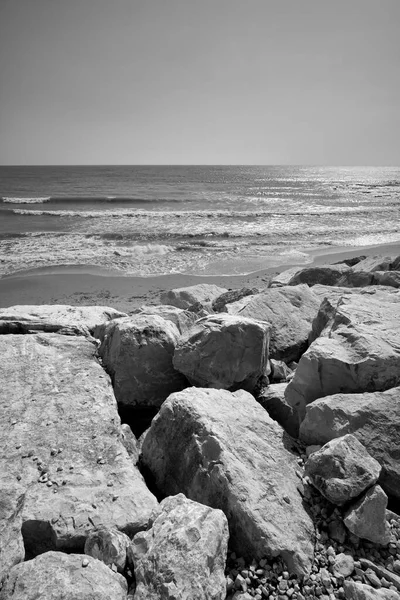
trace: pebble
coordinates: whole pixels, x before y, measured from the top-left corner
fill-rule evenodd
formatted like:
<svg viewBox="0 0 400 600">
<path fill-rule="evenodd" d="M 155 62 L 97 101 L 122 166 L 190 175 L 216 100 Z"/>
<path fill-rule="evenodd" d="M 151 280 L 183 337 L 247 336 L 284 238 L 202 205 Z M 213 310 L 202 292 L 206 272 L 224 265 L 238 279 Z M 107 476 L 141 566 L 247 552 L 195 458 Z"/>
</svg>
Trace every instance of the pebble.
<svg viewBox="0 0 400 600">
<path fill-rule="evenodd" d="M 89 560 L 86 558 L 85 557 L 82 561 L 82 567 L 87 567 L 89 564 Z"/>
</svg>

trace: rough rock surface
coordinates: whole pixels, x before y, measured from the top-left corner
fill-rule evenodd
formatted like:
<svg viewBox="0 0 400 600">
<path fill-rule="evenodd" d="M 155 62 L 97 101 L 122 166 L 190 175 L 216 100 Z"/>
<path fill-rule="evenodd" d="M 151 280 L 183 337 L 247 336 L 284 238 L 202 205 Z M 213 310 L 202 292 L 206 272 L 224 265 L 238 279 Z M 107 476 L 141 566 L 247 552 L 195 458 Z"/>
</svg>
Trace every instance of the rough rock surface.
<svg viewBox="0 0 400 600">
<path fill-rule="evenodd" d="M 313 329 L 310 341 L 314 340 L 301 359 L 292 380 L 286 389 L 286 399 L 298 412 L 300 420 L 304 418 L 306 405 L 318 398 L 338 393 L 383 391 L 400 384 L 400 306 L 397 295 L 385 295 L 378 298 L 354 294 L 342 298 L 336 305 L 326 300 L 322 303 L 318 315 L 313 324 Z"/>
<path fill-rule="evenodd" d="M 386 286 L 390 286 L 396 288 L 400 288 L 400 271 L 377 271 L 373 273 L 374 278 L 373 281 L 375 285 Z"/>
<path fill-rule="evenodd" d="M 223 390 L 189 388 L 168 398 L 153 421 L 144 441 L 142 449 L 144 465 L 151 471 L 159 488 L 166 494 L 185 493 L 189 498 L 223 510 L 228 518 L 232 545 L 240 554 L 253 558 L 282 555 L 291 571 L 302 574 L 309 570 L 313 554 L 313 524 L 303 505 L 297 486 L 296 457 L 286 448 L 289 441 L 278 424 L 274 422 L 250 394 L 242 390 L 233 393 Z"/>
<path fill-rule="evenodd" d="M 271 326 L 270 349 L 269 353 L 271 358 L 283 360 L 288 363 L 294 360 L 297 361 L 308 346 L 308 338 L 313 320 L 317 315 L 321 301 L 308 286 L 302 285 L 269 289 L 260 294 L 248 297 L 227 306 L 228 313 L 269 322 Z"/>
<path fill-rule="evenodd" d="M 0 336 L 0 379 L 2 383 L 0 393 L 0 472 L 7 471 L 11 480 L 17 482 L 25 491 L 25 500 L 22 512 L 22 531 L 28 556 L 52 549 L 82 549 L 89 531 L 102 524 L 134 533 L 146 527 L 151 511 L 158 504 L 147 488 L 142 477 L 131 461 L 121 441 L 121 428 L 115 399 L 109 379 L 95 357 L 95 345 L 82 337 L 73 337 L 54 334 Z"/>
<path fill-rule="evenodd" d="M 111 568 L 114 564 L 119 573 L 123 573 L 126 565 L 127 557 L 127 551 L 131 542 L 130 538 L 125 534 L 117 530 L 101 526 L 90 533 L 87 538 L 85 543 L 84 550 L 85 554 L 93 557 L 99 560 Z"/>
<path fill-rule="evenodd" d="M 306 474 L 310 477 L 313 484 L 331 503 L 341 505 L 357 497 L 366 489 L 376 483 L 380 475 L 381 467 L 379 463 L 369 455 L 364 446 L 351 433 L 339 438 L 335 439 L 327 443 L 319 450 L 310 455 L 305 466 Z"/>
<path fill-rule="evenodd" d="M 298 438 L 299 428 L 299 424 L 297 416 L 292 407 L 288 405 L 285 399 L 285 391 L 288 384 L 286 383 L 280 383 L 276 384 L 271 384 L 267 387 L 263 387 L 259 395 L 257 395 L 257 400 L 267 411 L 270 417 L 281 425 L 289 435 L 295 438 Z"/>
<path fill-rule="evenodd" d="M 358 263 L 352 267 L 353 272 L 363 272 L 386 271 L 390 271 L 393 261 L 392 257 L 384 256 L 368 256 Z"/>
<path fill-rule="evenodd" d="M 390 294 L 393 301 L 400 301 L 400 291 L 393 288 L 380 285 L 372 285 L 365 287 L 352 287 L 352 288 L 340 286 L 329 286 L 316 284 L 312 289 L 313 293 L 319 297 L 321 301 L 327 298 L 335 306 L 342 296 L 357 294 L 364 296 L 374 296 L 375 298 L 382 297 L 384 301 L 388 299 L 388 294 Z"/>
<path fill-rule="evenodd" d="M 356 502 L 349 508 L 344 517 L 344 522 L 347 528 L 356 536 L 369 540 L 374 543 L 385 545 L 389 543 L 390 539 L 390 533 L 388 524 L 386 518 L 386 510 L 388 498 L 380 486 L 376 485 L 370 489 Z"/>
<path fill-rule="evenodd" d="M 245 288 L 230 290 L 224 293 L 220 296 L 215 299 L 212 304 L 212 308 L 214 312 L 222 312 L 226 311 L 227 305 L 238 301 L 246 297 L 254 295 L 260 293 L 260 290 L 256 288 Z"/>
<path fill-rule="evenodd" d="M 292 285 L 305 284 L 312 286 L 315 284 L 320 284 L 332 286 L 338 284 L 345 273 L 351 273 L 352 271 L 350 267 L 343 263 L 341 263 L 332 265 L 308 266 L 304 268 L 299 267 L 295 267 L 281 273 L 273 278 L 270 284 L 274 286 L 283 285 Z"/>
<path fill-rule="evenodd" d="M 235 389 L 242 388 L 252 392 L 258 382 L 267 376 L 269 332 L 269 324 L 238 316 L 221 313 L 200 319 L 188 335 L 182 338 L 177 345 L 173 359 L 173 366 L 179 371 L 194 385 L 227 389 Z"/>
<path fill-rule="evenodd" d="M 400 597 L 398 593 L 392 590 L 383 588 L 379 589 L 376 589 L 369 585 L 357 582 L 349 581 L 345 581 L 344 586 L 345 596 L 346 600 L 399 600 Z"/>
<path fill-rule="evenodd" d="M 227 520 L 223 512 L 189 500 L 182 493 L 161 501 L 160 511 L 148 531 L 137 533 L 132 542 L 130 551 L 135 568 L 136 587 L 135 600 L 179 599 L 184 600 L 224 600 L 226 596 L 226 583 L 224 573 L 229 533 Z"/>
<path fill-rule="evenodd" d="M 109 307 L 99 306 L 81 306 L 55 305 L 42 305 L 38 306 L 32 305 L 18 305 L 7 308 L 0 309 L 0 334 L 9 334 L 28 333 L 32 331 L 55 332 L 66 332 L 70 334 L 77 334 L 86 335 L 93 332 L 96 327 L 113 319 L 126 316 L 126 314 Z"/>
<path fill-rule="evenodd" d="M 212 311 L 212 302 L 228 290 L 212 284 L 197 284 L 197 285 L 170 290 L 161 294 L 160 299 L 163 304 L 175 306 L 179 308 L 186 309 L 198 303 Z"/>
<path fill-rule="evenodd" d="M 181 334 L 186 334 L 190 329 L 198 318 L 195 313 L 169 305 L 146 306 L 146 305 L 137 309 L 136 314 L 158 315 L 169 321 L 173 322 L 176 326 Z"/>
<path fill-rule="evenodd" d="M 25 498 L 24 489 L 15 482 L 11 481 L 11 477 L 4 472 L 1 473 L 0 486 L 0 585 L 12 566 L 24 560 L 25 552 L 21 530 L 22 524 L 22 510 Z"/>
<path fill-rule="evenodd" d="M 101 344 L 99 348 L 99 353 L 103 361 L 103 365 L 111 376 L 117 402 L 123 405 L 148 407 L 152 406 L 159 407 L 170 393 L 182 389 L 187 383 L 183 376 L 174 369 L 172 362 L 174 350 L 180 336 L 177 328 L 172 322 L 157 315 L 139 315 L 116 320 L 105 325 L 100 333 Z"/>
<path fill-rule="evenodd" d="M 125 578 L 114 572 L 101 562 L 93 558 L 75 554 L 67 554 L 51 551 L 37 557 L 32 560 L 18 564 L 12 568 L 0 593 L 0 600 L 63 600 L 126 600 L 127 592 L 127 584 Z"/>
<path fill-rule="evenodd" d="M 121 440 L 133 462 L 135 465 L 138 463 L 139 459 L 140 450 L 138 441 L 128 424 L 125 423 L 121 425 L 121 433 L 122 435 Z"/>
<path fill-rule="evenodd" d="M 384 392 L 357 394 L 337 394 L 319 399 L 307 406 L 305 418 L 300 427 L 300 438 L 304 444 L 324 444 L 333 439 L 352 432 L 370 453 L 383 467 L 379 481 L 386 493 L 400 498 L 400 463 L 399 459 L 400 437 L 400 388 L 396 387 Z"/>
</svg>

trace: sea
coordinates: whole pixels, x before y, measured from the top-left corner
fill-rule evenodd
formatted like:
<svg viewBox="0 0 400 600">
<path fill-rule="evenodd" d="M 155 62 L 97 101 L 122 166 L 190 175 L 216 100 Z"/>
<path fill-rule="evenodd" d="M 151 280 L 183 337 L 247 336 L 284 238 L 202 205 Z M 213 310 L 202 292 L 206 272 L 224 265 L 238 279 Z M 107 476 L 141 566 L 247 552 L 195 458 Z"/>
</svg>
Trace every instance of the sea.
<svg viewBox="0 0 400 600">
<path fill-rule="evenodd" d="M 305 264 L 311 261 L 313 253 L 334 247 L 352 248 L 400 241 L 400 168 L 387 167 L 227 166 L 0 166 L 0 277 L 18 273 L 50 272 L 56 268 L 85 269 L 100 273 L 147 276 L 174 273 L 205 275 L 241 274 L 290 263 Z"/>
</svg>

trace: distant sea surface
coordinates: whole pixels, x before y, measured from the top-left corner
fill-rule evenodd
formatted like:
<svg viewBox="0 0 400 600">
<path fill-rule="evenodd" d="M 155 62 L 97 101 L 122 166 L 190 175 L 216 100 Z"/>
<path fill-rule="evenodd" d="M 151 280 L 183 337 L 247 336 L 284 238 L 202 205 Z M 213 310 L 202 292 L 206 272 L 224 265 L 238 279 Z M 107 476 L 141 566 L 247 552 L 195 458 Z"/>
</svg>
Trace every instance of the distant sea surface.
<svg viewBox="0 0 400 600">
<path fill-rule="evenodd" d="M 39 167 L 0 167 L 0 275 L 58 265 L 81 266 L 109 269 L 128 275 L 152 275 L 178 272 L 203 275 L 245 273 L 272 266 L 294 262 L 310 262 L 310 252 L 329 247 L 354 247 L 400 241 L 400 168 L 362 168 L 263 166 L 84 166 Z"/>
</svg>

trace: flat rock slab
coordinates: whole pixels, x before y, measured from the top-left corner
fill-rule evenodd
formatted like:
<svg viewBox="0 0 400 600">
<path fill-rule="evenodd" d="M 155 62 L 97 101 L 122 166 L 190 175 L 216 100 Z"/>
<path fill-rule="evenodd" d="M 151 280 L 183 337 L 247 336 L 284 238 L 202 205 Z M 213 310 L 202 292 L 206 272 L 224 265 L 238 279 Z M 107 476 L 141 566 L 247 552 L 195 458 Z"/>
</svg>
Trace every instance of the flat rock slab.
<svg viewBox="0 0 400 600">
<path fill-rule="evenodd" d="M 308 339 L 312 323 L 318 312 L 322 300 L 306 285 L 298 285 L 267 289 L 263 293 L 246 297 L 227 306 L 228 313 L 269 322 L 271 326 L 269 354 L 271 358 L 283 360 L 286 362 L 297 361 L 308 346 Z"/>
<path fill-rule="evenodd" d="M 158 315 L 169 321 L 173 322 L 178 329 L 181 335 L 186 334 L 194 324 L 198 317 L 195 313 L 174 306 L 166 305 L 147 306 L 145 305 L 136 310 L 136 314 Z"/>
<path fill-rule="evenodd" d="M 78 334 L 85 335 L 93 333 L 94 329 L 101 324 L 116 318 L 126 316 L 126 314 L 109 307 L 101 306 L 84 306 L 54 305 L 18 305 L 7 308 L 0 309 L 0 334 L 9 334 L 28 333 L 32 331 L 55 332 L 64 331 L 70 334 Z"/>
<path fill-rule="evenodd" d="M 166 400 L 147 433 L 142 446 L 143 461 L 153 474 L 156 484 L 165 494 L 172 495 L 181 492 L 192 499 L 224 511 L 229 523 L 232 547 L 242 555 L 257 559 L 281 555 L 292 572 L 303 574 L 309 571 L 313 558 L 313 524 L 303 505 L 297 486 L 296 458 L 285 446 L 288 440 L 280 426 L 274 422 L 250 394 L 242 390 L 233 393 L 223 390 L 189 388 L 181 392 L 173 394 Z"/>
<path fill-rule="evenodd" d="M 245 317 L 221 313 L 217 315 L 211 315 L 198 320 L 188 334 L 180 339 L 175 350 L 173 360 L 174 368 L 184 374 L 190 383 L 197 386 L 230 389 L 242 388 L 251 391 L 267 376 L 269 336 L 270 327 L 268 323 L 251 319 Z"/>
<path fill-rule="evenodd" d="M 179 331 L 174 323 L 158 315 L 139 314 L 129 317 L 115 320 L 102 326 L 98 332 L 100 341 L 99 354 L 103 361 L 103 365 L 112 378 L 116 399 L 119 404 L 134 407 L 159 407 L 169 394 L 182 389 L 187 383 L 186 379 L 178 371 L 174 369 L 172 361 L 175 348 L 180 337 Z"/>
<path fill-rule="evenodd" d="M 198 284 L 193 286 L 189 286 L 184 288 L 178 288 L 164 292 L 160 295 L 160 299 L 163 304 L 175 306 L 179 308 L 186 309 L 191 307 L 199 303 L 200 304 L 211 311 L 213 301 L 224 293 L 228 291 L 226 288 L 223 288 L 213 284 Z"/>
<path fill-rule="evenodd" d="M 103 563 L 93 558 L 75 554 L 49 551 L 32 560 L 19 564 L 12 568 L 0 593 L 0 600 L 71 600 L 126 600 L 127 594 L 127 583 L 123 576 L 115 573 Z"/>
<path fill-rule="evenodd" d="M 387 494 L 400 498 L 400 462 L 399 458 L 400 438 L 400 388 L 396 387 L 384 392 L 357 394 L 337 394 L 319 399 L 307 406 L 305 418 L 300 427 L 300 438 L 306 445 L 315 444 L 324 444 L 333 439 L 351 433 L 363 444 L 368 451 L 382 466 L 380 484 Z"/>
<path fill-rule="evenodd" d="M 190 500 L 181 494 L 167 498 L 161 502 L 159 514 L 148 531 L 138 533 L 133 539 L 130 550 L 135 569 L 136 585 L 135 600 L 175 600 L 176 598 L 192 600 L 224 600 L 226 596 L 226 580 L 224 574 L 229 533 L 227 520 L 223 512 Z"/>
<path fill-rule="evenodd" d="M 22 513 L 22 530 L 28 554 L 34 555 L 50 549 L 81 549 L 89 532 L 99 524 L 119 528 L 131 534 L 146 527 L 151 511 L 157 503 L 129 456 L 122 442 L 122 432 L 115 399 L 109 379 L 95 357 L 95 345 L 82 337 L 71 337 L 54 334 L 0 336 L 0 378 L 2 382 L 0 393 L 0 470 L 8 471 L 11 481 L 17 481 L 25 490 L 25 501 Z"/>
<path fill-rule="evenodd" d="M 285 397 L 289 404 L 297 410 L 300 421 L 304 419 L 306 405 L 319 398 L 338 393 L 354 393 L 383 391 L 400 384 L 400 306 L 397 295 L 387 295 L 378 297 L 354 294 L 343 297 L 336 304 L 325 299 L 314 322 L 310 341 L 314 340 L 299 362 L 294 377 L 287 387 Z"/>
</svg>

